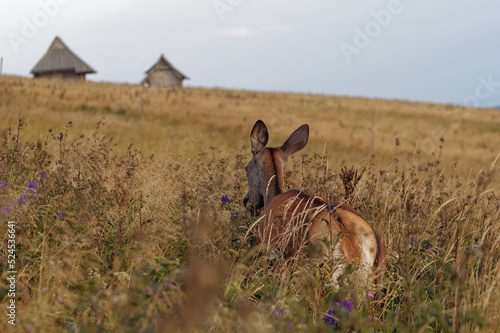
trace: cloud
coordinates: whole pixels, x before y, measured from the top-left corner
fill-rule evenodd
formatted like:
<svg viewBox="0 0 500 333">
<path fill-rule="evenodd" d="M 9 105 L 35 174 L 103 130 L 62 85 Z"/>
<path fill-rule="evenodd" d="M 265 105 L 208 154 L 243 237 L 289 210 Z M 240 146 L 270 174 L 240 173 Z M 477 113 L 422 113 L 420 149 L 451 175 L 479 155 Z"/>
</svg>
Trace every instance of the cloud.
<svg viewBox="0 0 500 333">
<path fill-rule="evenodd" d="M 268 25 L 259 28 L 249 27 L 244 26 L 236 28 L 232 28 L 220 30 L 216 31 L 218 35 L 224 36 L 232 38 L 255 38 L 263 36 L 265 34 L 281 33 L 281 34 L 290 32 L 294 29 L 290 26 L 286 25 Z"/>
<path fill-rule="evenodd" d="M 240 28 L 235 28 L 219 30 L 217 32 L 218 35 L 224 36 L 232 38 L 255 38 L 259 36 L 258 32 L 254 29 L 249 27 L 238 27 Z"/>
<path fill-rule="evenodd" d="M 264 32 L 268 32 L 273 33 L 273 32 L 280 33 L 287 33 L 292 31 L 294 29 L 290 26 L 286 25 L 268 25 L 270 26 L 265 26 L 260 29 L 260 31 Z"/>
</svg>

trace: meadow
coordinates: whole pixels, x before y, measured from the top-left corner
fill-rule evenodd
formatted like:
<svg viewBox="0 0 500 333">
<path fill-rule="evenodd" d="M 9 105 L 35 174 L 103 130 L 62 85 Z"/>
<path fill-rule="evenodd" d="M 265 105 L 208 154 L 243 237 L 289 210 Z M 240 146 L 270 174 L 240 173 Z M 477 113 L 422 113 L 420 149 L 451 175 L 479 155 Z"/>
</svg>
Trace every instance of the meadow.
<svg viewBox="0 0 500 333">
<path fill-rule="evenodd" d="M 500 330 L 500 253 L 499 192 L 500 111 L 466 108 L 456 106 L 303 94 L 269 93 L 205 88 L 147 89 L 134 85 L 99 83 L 65 83 L 6 76 L 0 76 L 0 191 L 2 258 L 8 258 L 8 221 L 16 221 L 16 326 L 9 325 L 5 314 L 0 322 L 3 331 L 50 332 L 318 332 L 344 331 L 379 332 L 494 332 Z M 249 134 L 256 119 L 264 119 L 270 130 L 270 146 L 280 146 L 292 131 L 305 122 L 311 126 L 310 141 L 304 150 L 288 162 L 285 178 L 287 188 L 295 188 L 355 207 L 381 235 L 387 251 L 387 270 L 381 287 L 373 293 L 350 289 L 350 269 L 341 277 L 339 290 L 329 287 L 329 278 L 338 261 L 320 262 L 304 255 L 288 259 L 260 254 L 250 227 L 256 219 L 245 211 L 241 201 L 248 190 L 244 168 L 251 156 Z M 0 297 L 3 309 L 8 304 L 7 259 L 3 259 Z"/>
</svg>

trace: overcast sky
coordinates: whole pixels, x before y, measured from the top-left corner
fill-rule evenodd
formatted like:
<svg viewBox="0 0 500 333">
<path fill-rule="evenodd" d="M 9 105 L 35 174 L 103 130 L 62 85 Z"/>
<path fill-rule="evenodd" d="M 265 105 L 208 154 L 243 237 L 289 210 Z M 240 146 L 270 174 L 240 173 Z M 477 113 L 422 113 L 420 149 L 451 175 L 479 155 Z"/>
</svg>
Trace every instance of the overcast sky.
<svg viewBox="0 0 500 333">
<path fill-rule="evenodd" d="M 0 0 L 0 57 L 4 58 L 3 73 L 27 76 L 58 34 L 76 54 L 99 72 L 88 76 L 89 80 L 137 83 L 144 77 L 144 72 L 164 53 L 168 60 L 191 79 L 185 83 L 189 86 L 213 87 L 356 96 L 487 106 L 500 106 L 500 0 L 442 0 L 438 1 L 384 0 L 274 0 L 170 0 L 164 1 L 98 0 Z"/>
</svg>

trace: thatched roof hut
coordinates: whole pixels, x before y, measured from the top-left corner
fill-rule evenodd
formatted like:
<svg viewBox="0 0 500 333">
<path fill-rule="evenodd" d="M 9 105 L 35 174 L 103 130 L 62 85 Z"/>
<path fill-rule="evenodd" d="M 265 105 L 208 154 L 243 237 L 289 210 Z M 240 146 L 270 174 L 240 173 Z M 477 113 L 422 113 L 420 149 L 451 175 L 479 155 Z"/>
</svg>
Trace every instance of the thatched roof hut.
<svg viewBox="0 0 500 333">
<path fill-rule="evenodd" d="M 65 45 L 59 36 L 57 36 L 46 53 L 35 66 L 31 71 L 35 78 L 44 78 L 64 80 L 85 81 L 85 75 L 87 74 L 96 73 L 96 71 L 82 60 Z"/>
<path fill-rule="evenodd" d="M 162 54 L 159 60 L 146 72 L 147 76 L 140 84 L 145 85 L 152 87 L 161 88 L 167 88 L 182 87 L 184 79 L 190 79 L 170 64 L 163 54 Z"/>
</svg>

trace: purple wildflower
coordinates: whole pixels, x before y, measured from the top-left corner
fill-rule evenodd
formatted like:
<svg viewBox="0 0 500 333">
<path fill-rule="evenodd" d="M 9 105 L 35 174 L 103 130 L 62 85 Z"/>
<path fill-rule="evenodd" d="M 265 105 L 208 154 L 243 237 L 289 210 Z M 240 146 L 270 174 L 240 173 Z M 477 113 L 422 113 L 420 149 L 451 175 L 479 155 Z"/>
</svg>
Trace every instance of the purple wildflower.
<svg viewBox="0 0 500 333">
<path fill-rule="evenodd" d="M 19 207 L 21 207 L 24 203 L 28 201 L 28 195 L 26 194 L 24 194 L 19 197 L 18 202 Z"/>
<path fill-rule="evenodd" d="M 31 181 L 27 183 L 27 189 L 29 189 L 32 195 L 33 194 L 37 191 L 36 190 L 37 186 L 35 182 Z"/>
<path fill-rule="evenodd" d="M 289 320 L 287 324 L 289 329 L 292 330 L 293 330 L 294 327 L 292 322 L 290 321 Z"/>
<path fill-rule="evenodd" d="M 221 200 L 221 201 L 223 205 L 228 203 L 230 202 L 230 198 L 229 200 L 228 195 L 222 195 Z"/>
<path fill-rule="evenodd" d="M 426 246 L 426 250 L 428 250 L 432 247 L 429 245 L 428 245 Z"/>
<path fill-rule="evenodd" d="M 374 297 L 374 295 L 370 293 L 367 294 L 368 297 L 373 299 Z"/>
<path fill-rule="evenodd" d="M 13 207 L 12 203 L 8 203 L 7 205 L 8 206 L 1 209 L 1 210 L 6 216 L 11 214 L 13 211 Z"/>
<path fill-rule="evenodd" d="M 1 188 L 6 187 L 8 186 L 8 183 L 4 183 L 0 182 L 0 187 L 3 187 Z"/>
<path fill-rule="evenodd" d="M 327 313 L 328 315 L 323 318 L 323 320 L 327 323 L 329 327 L 333 327 L 338 328 L 338 322 L 337 320 L 333 318 L 334 314 L 332 309 L 329 309 Z"/>
<path fill-rule="evenodd" d="M 232 214 L 232 218 L 234 219 L 238 219 L 239 215 L 239 214 L 240 213 L 236 212 Z"/>
<path fill-rule="evenodd" d="M 284 315 L 284 309 L 279 307 L 274 311 L 273 316 L 274 314 L 274 320 L 276 321 L 278 318 L 279 317 Z"/>
<path fill-rule="evenodd" d="M 410 243 L 412 247 L 414 244 L 414 238 L 411 238 L 411 242 Z"/>
<path fill-rule="evenodd" d="M 339 327 L 339 321 L 332 317 L 334 317 L 336 313 L 343 313 L 341 312 L 347 313 L 347 315 L 353 311 L 353 307 L 352 302 L 351 302 L 347 300 L 341 301 L 342 300 L 337 300 L 333 302 L 332 303 L 332 309 L 329 309 L 327 313 L 328 315 L 323 318 L 323 320 L 329 325 L 327 326 L 337 328 Z"/>
<path fill-rule="evenodd" d="M 343 303 L 339 301 L 337 301 L 338 305 L 344 308 L 348 311 L 348 313 L 352 312 L 353 308 L 352 302 L 348 301 L 349 300 L 344 300 Z"/>
<path fill-rule="evenodd" d="M 58 302 L 62 304 L 63 302 L 63 300 L 61 296 L 57 296 L 57 300 L 60 301 Z"/>
<path fill-rule="evenodd" d="M 59 212 L 61 213 L 57 213 L 59 214 L 57 215 L 59 219 L 63 219 L 65 217 L 65 213 L 63 212 Z"/>
</svg>

